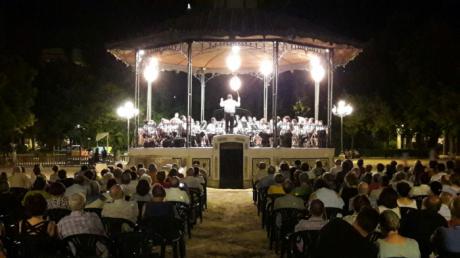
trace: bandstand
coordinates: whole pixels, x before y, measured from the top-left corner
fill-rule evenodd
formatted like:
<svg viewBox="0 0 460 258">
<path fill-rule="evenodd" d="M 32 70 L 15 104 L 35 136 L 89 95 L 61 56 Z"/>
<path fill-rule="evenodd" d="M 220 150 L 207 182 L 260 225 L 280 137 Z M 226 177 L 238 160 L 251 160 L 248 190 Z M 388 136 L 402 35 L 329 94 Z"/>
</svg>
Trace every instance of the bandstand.
<svg viewBox="0 0 460 258">
<path fill-rule="evenodd" d="M 193 161 L 199 161 L 209 173 L 209 185 L 214 187 L 229 188 L 249 187 L 253 173 L 257 164 L 262 161 L 271 164 L 277 164 L 283 160 L 293 163 L 296 159 L 312 164 L 319 158 L 327 167 L 332 161 L 335 152 L 330 143 L 331 133 L 333 90 L 333 73 L 336 66 L 344 66 L 362 51 L 356 42 L 337 36 L 302 19 L 253 9 L 214 9 L 206 12 L 192 13 L 160 24 L 148 32 L 140 36 L 110 44 L 108 48 L 110 53 L 135 70 L 135 106 L 140 107 L 140 95 L 147 93 L 147 111 L 145 115 L 146 120 L 151 120 L 150 96 L 151 86 L 154 76 L 147 83 L 143 80 L 142 71 L 151 64 L 154 57 L 158 71 L 171 71 L 186 72 L 188 84 L 183 87 L 187 91 L 186 130 L 185 147 L 169 148 L 144 148 L 135 146 L 129 150 L 130 163 L 178 163 L 183 166 L 191 166 Z M 201 89 L 200 116 L 197 120 L 204 120 L 206 81 L 222 74 L 237 76 L 241 74 L 250 74 L 264 81 L 264 118 L 272 118 L 273 137 L 274 147 L 250 147 L 248 136 L 231 134 L 215 136 L 211 147 L 191 147 L 192 80 L 199 79 Z M 284 148 L 277 145 L 279 134 L 276 124 L 278 97 L 278 77 L 280 73 L 302 70 L 314 74 L 314 69 L 320 67 L 325 79 L 315 80 L 315 119 L 323 118 L 328 134 L 325 148 Z M 318 114 L 319 96 L 319 86 L 327 87 L 327 114 Z M 237 69 L 229 67 L 229 55 L 235 52 L 236 47 L 239 61 Z M 271 94 L 271 113 L 268 109 L 268 94 Z M 262 67 L 268 63 L 270 68 L 268 73 Z M 139 128 L 139 116 L 135 127 Z M 143 85 L 148 85 L 146 91 Z"/>
</svg>

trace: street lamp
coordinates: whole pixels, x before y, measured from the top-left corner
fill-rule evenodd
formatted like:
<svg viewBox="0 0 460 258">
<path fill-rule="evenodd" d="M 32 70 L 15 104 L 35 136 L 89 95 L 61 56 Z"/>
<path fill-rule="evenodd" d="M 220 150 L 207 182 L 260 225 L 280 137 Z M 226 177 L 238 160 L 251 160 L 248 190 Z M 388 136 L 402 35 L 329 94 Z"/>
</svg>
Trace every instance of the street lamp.
<svg viewBox="0 0 460 258">
<path fill-rule="evenodd" d="M 149 121 L 152 119 L 152 88 L 152 82 L 156 80 L 158 78 L 159 72 L 159 66 L 158 59 L 156 58 L 151 58 L 150 62 L 144 71 L 144 77 L 148 83 L 147 94 L 147 103 L 146 120 Z"/>
<path fill-rule="evenodd" d="M 346 102 L 342 100 L 338 102 L 337 107 L 335 104 L 332 109 L 333 114 L 341 118 L 341 153 L 343 153 L 343 118 L 346 116 L 350 115 L 353 111 L 353 110 L 352 106 L 346 103 Z"/>
<path fill-rule="evenodd" d="M 318 57 L 314 56 L 310 61 L 310 70 L 311 76 L 315 83 L 315 102 L 314 107 L 315 105 L 314 113 L 315 121 L 319 121 L 319 95 L 320 91 L 319 88 L 321 80 L 324 78 L 325 74 L 325 70 L 322 65 L 321 66 L 320 60 Z"/>
<path fill-rule="evenodd" d="M 130 126 L 129 125 L 130 119 L 138 115 L 139 114 L 139 110 L 138 109 L 134 107 L 134 105 L 131 101 L 127 101 L 123 106 L 118 107 L 117 112 L 118 116 L 119 116 L 126 119 L 127 121 L 127 150 L 129 151 L 130 142 L 129 137 Z"/>
<path fill-rule="evenodd" d="M 265 120 L 267 120 L 268 116 L 268 88 L 269 76 L 273 71 L 273 62 L 267 59 L 263 59 L 260 65 L 260 72 L 262 73 L 263 77 L 264 88 L 263 91 L 263 111 Z"/>
</svg>

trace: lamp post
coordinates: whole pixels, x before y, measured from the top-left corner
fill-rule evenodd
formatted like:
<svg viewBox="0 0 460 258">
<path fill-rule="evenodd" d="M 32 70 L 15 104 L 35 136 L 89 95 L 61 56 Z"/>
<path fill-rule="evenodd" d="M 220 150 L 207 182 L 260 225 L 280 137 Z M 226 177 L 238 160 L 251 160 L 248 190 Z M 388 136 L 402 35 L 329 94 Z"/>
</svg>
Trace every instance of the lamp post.
<svg viewBox="0 0 460 258">
<path fill-rule="evenodd" d="M 158 59 L 154 58 L 152 58 L 147 66 L 144 71 L 144 77 L 146 80 L 148 84 L 147 91 L 147 101 L 146 120 L 148 121 L 152 120 L 152 82 L 156 80 L 159 74 L 159 70 Z"/>
<path fill-rule="evenodd" d="M 130 119 L 138 115 L 139 114 L 139 110 L 133 106 L 135 105 L 130 101 L 128 101 L 122 106 L 118 107 L 117 112 L 118 116 L 119 116 L 126 119 L 127 121 L 127 149 L 129 152 L 130 140 L 129 134 L 130 128 Z"/>
<path fill-rule="evenodd" d="M 342 100 L 338 102 L 337 107 L 335 104 L 332 109 L 332 113 L 337 116 L 340 117 L 341 121 L 341 155 L 343 152 L 343 118 L 346 116 L 350 115 L 353 111 L 353 110 L 352 106 L 346 103 L 346 102 Z"/>
<path fill-rule="evenodd" d="M 263 59 L 260 65 L 260 72 L 262 73 L 264 86 L 263 87 L 263 110 L 264 118 L 267 122 L 268 116 L 268 91 L 269 77 L 270 75 L 273 71 L 273 62 L 268 60 L 269 59 Z"/>
<path fill-rule="evenodd" d="M 319 88 L 321 80 L 324 78 L 325 74 L 325 70 L 321 64 L 319 58 L 317 57 L 313 57 L 310 61 L 310 70 L 311 76 L 313 79 L 315 83 L 315 96 L 314 113 L 315 121 L 319 121 L 319 96 L 320 90 Z"/>
</svg>

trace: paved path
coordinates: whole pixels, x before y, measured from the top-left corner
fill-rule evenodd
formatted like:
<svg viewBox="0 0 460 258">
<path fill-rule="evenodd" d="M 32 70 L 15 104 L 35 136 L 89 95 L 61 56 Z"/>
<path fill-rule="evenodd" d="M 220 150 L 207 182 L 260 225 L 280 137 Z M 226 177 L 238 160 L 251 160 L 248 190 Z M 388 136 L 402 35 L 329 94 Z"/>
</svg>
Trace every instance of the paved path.
<svg viewBox="0 0 460 258">
<path fill-rule="evenodd" d="M 257 211 L 252 202 L 252 190 L 238 190 L 218 189 L 208 188 L 208 209 L 204 213 L 203 223 L 196 226 L 192 232 L 192 239 L 188 240 L 187 245 L 187 257 L 191 258 L 200 257 L 238 257 L 242 258 L 251 257 L 277 257 L 273 251 L 268 249 L 268 241 L 266 237 L 265 231 L 261 228 L 260 219 L 257 215 Z"/>
</svg>

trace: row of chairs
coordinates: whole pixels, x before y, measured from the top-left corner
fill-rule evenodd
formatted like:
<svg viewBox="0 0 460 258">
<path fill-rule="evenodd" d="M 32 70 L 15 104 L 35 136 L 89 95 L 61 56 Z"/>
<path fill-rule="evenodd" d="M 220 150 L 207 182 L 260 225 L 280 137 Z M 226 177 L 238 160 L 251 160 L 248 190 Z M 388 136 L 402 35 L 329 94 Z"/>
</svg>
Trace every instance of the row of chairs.
<svg viewBox="0 0 460 258">
<path fill-rule="evenodd" d="M 262 188 L 258 189 L 254 187 L 253 192 L 253 199 L 257 207 L 258 216 L 261 216 L 261 225 L 266 231 L 269 242 L 269 247 L 272 251 L 273 247 L 276 253 L 280 253 L 280 257 L 307 257 L 310 250 L 309 245 L 314 242 L 318 233 L 317 231 L 303 231 L 294 233 L 294 228 L 301 219 L 307 217 L 308 213 L 307 210 L 293 209 L 295 208 L 272 209 L 276 199 L 284 195 L 281 194 L 267 194 L 268 188 Z M 331 219 L 342 216 L 344 210 L 336 208 L 326 208 L 326 218 Z M 303 243 L 304 247 L 300 249 L 302 252 L 298 248 L 299 243 Z M 307 204 L 308 200 L 306 197 L 298 196 L 302 198 Z"/>
<path fill-rule="evenodd" d="M 62 240 L 52 238 L 17 235 L 17 226 L 19 221 L 26 218 L 23 208 L 20 203 L 27 190 L 23 189 L 13 189 L 14 194 L 10 193 L 8 198 L 12 197 L 11 203 L 19 204 L 0 211 L 0 220 L 6 227 L 6 235 L 1 239 L 9 251 L 8 257 L 94 257 L 95 243 L 99 243 L 107 246 L 111 257 L 156 257 L 152 251 L 154 246 L 160 246 L 158 257 L 164 257 L 166 245 L 172 247 L 174 257 L 185 257 L 185 236 L 192 237 L 192 229 L 198 220 L 203 221 L 203 212 L 207 205 L 206 191 L 202 192 L 198 189 L 190 188 L 191 201 L 190 205 L 180 202 L 171 202 L 176 208 L 180 219 L 168 220 L 169 218 L 157 218 L 151 221 L 144 221 L 139 217 L 139 226 L 125 219 L 101 218 L 109 237 L 88 234 L 72 236 Z M 71 213 L 65 209 L 50 209 L 46 213 L 47 218 L 56 222 Z M 96 213 L 100 218 L 102 209 L 94 208 L 87 208 L 86 211 Z M 133 229 L 133 232 L 120 232 L 123 224 Z M 138 202 L 139 213 L 140 215 L 145 202 Z M 77 252 L 69 252 L 70 248 Z M 202 187 L 206 190 L 206 184 Z"/>
</svg>

